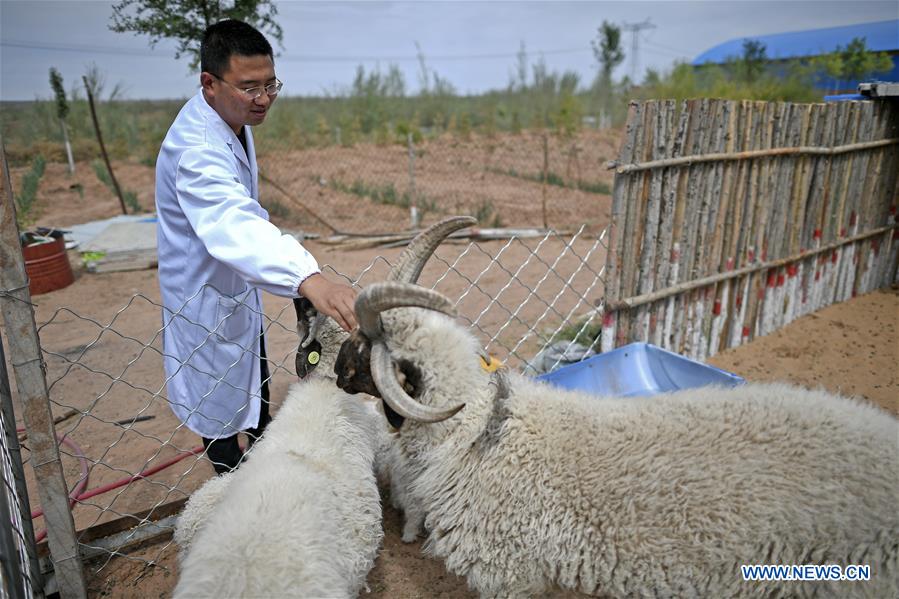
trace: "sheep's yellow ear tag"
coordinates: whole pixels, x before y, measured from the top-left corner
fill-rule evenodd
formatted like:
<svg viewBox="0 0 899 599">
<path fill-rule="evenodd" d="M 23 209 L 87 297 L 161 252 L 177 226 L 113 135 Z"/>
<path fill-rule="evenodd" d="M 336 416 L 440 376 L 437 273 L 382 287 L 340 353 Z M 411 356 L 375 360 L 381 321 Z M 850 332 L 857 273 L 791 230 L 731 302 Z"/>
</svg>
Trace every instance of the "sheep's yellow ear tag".
<svg viewBox="0 0 899 599">
<path fill-rule="evenodd" d="M 482 369 L 490 373 L 494 372 L 504 365 L 503 364 L 502 361 L 492 356 L 487 355 L 486 360 L 484 356 L 479 356 L 480 361 Z"/>
<path fill-rule="evenodd" d="M 320 358 L 320 354 L 316 351 L 313 351 L 308 354 L 307 359 L 308 363 L 314 366 L 315 365 L 319 362 Z"/>
</svg>

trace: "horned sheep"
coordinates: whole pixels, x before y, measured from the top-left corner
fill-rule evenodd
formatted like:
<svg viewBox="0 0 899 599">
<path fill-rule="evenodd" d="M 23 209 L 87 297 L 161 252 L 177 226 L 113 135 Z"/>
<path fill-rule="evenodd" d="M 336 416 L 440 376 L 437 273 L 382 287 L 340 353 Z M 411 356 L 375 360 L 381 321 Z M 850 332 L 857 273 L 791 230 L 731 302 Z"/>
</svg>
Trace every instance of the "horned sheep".
<svg viewBox="0 0 899 599">
<path fill-rule="evenodd" d="M 301 343 L 296 356 L 297 375 L 308 380 L 293 386 L 278 414 L 239 470 L 209 480 L 191 496 L 177 523 L 173 537 L 181 548 L 181 574 L 175 596 L 215 595 L 219 589 L 226 595 L 252 595 L 353 596 L 362 587 L 383 535 L 380 522 L 381 513 L 373 463 L 383 468 L 391 443 L 382 412 L 347 396 L 334 385 L 334 362 L 348 335 L 331 319 L 318 314 L 308 300 L 294 300 Z M 456 217 L 441 222 L 416 237 L 391 268 L 388 281 L 416 281 L 426 260 L 445 236 L 474 222 L 470 217 Z"/>
<path fill-rule="evenodd" d="M 364 585 L 382 540 L 381 510 L 373 463 L 384 425 L 383 416 L 359 398 L 349 396 L 336 387 L 332 373 L 338 345 L 346 336 L 333 321 L 318 318 L 300 328 L 304 340 L 298 353 L 298 374 L 306 374 L 311 362 L 302 359 L 311 348 L 328 347 L 329 351 L 321 351 L 315 374 L 291 387 L 282 407 L 239 469 L 212 479 L 192 495 L 178 521 L 174 537 L 182 549 L 179 580 L 174 597 L 275 596 L 300 596 L 355 597 Z M 305 310 L 298 303 L 298 315 L 302 323 Z"/>
<path fill-rule="evenodd" d="M 452 319 L 452 303 L 438 293 L 413 285 L 420 265 L 404 280 L 370 286 L 360 294 L 356 306 L 361 329 L 344 344 L 337 362 L 338 384 L 349 392 L 366 391 L 381 396 L 397 432 L 391 471 L 404 487 L 405 503 L 425 517 L 426 551 L 445 560 L 447 570 L 465 577 L 471 587 L 486 597 L 533 596 L 556 588 L 608 596 L 805 596 L 819 594 L 899 597 L 899 486 L 896 418 L 873 406 L 820 390 L 808 390 L 781 384 L 746 384 L 738 387 L 693 389 L 647 398 L 603 398 L 555 388 L 511 372 L 491 373 L 482 368 L 476 337 Z M 742 564 L 870 564 L 870 582 L 749 582 L 741 577 Z"/>
</svg>

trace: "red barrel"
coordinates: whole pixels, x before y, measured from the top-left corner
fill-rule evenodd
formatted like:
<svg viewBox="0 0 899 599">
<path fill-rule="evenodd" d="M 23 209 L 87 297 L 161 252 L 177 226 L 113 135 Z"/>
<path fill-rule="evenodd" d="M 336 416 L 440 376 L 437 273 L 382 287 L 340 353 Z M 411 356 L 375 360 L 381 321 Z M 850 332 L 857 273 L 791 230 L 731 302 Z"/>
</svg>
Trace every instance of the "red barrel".
<svg viewBox="0 0 899 599">
<path fill-rule="evenodd" d="M 50 234 L 54 241 L 22 247 L 26 272 L 29 279 L 29 287 L 31 295 L 37 295 L 63 288 L 74 282 L 74 275 L 66 252 L 64 239 L 62 233 L 54 232 Z"/>
</svg>

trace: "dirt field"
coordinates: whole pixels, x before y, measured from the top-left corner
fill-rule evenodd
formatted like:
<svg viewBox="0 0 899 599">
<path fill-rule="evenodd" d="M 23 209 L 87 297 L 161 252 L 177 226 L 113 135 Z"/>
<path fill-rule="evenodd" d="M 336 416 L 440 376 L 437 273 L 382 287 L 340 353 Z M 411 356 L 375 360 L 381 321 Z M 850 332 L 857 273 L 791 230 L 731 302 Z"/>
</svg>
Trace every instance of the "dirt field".
<svg viewBox="0 0 899 599">
<path fill-rule="evenodd" d="M 161 462 L 200 443 L 195 435 L 178 427 L 165 402 L 158 333 L 160 318 L 155 270 L 94 275 L 77 268 L 77 282 L 65 289 L 34 298 L 55 413 L 74 408 L 91 415 L 71 417 L 58 425 L 97 464 L 91 472 L 89 488 L 95 488 Z M 563 237 L 512 243 L 453 244 L 442 247 L 422 278 L 459 301 L 459 312 L 474 324 L 486 347 L 517 366 L 554 335 L 560 324 L 587 312 L 592 301 L 603 294 L 601 285 L 590 287 L 605 259 L 603 244 L 588 232 L 571 241 Z M 899 289 L 886 289 L 836 305 L 803 318 L 769 336 L 710 358 L 709 362 L 752 380 L 783 380 L 863 397 L 899 414 Z M 385 507 L 385 546 L 368 582 L 372 592 L 365 597 L 470 597 L 463 581 L 445 571 L 440 562 L 421 556 L 420 544 L 404 545 L 399 541 L 400 516 Z M 153 476 L 95 498 L 75 509 L 76 526 L 80 529 L 186 496 L 212 474 L 209 464 L 190 457 Z M 177 578 L 175 546 L 167 542 L 142 549 L 123 558 L 94 562 L 88 571 L 91 597 L 167 597 Z M 39 192 L 40 225 L 66 226 L 117 214 L 117 204 L 85 164 L 75 179 L 66 177 L 63 164 L 50 164 Z M 281 398 L 292 378 L 293 312 L 284 300 L 267 297 L 269 356 L 275 363 L 272 398 Z M 399 249 L 370 249 L 347 252 L 311 240 L 307 245 L 320 262 L 362 283 L 380 279 Z M 121 164 L 117 173 L 124 187 L 135 190 L 142 205 L 151 206 L 153 171 L 145 166 Z M 63 461 L 70 484 L 79 479 L 79 462 L 67 455 Z M 591 196 L 598 204 L 592 226 L 603 224 L 609 201 Z M 305 226 L 302 216 L 276 217 L 276 222 L 290 228 Z M 139 414 L 154 418 L 128 426 L 113 423 Z M 335 176 L 324 171 L 326 158 L 321 156 L 321 176 Z M 82 184 L 83 198 L 74 183 Z M 506 197 L 517 197 L 513 188 Z"/>
</svg>

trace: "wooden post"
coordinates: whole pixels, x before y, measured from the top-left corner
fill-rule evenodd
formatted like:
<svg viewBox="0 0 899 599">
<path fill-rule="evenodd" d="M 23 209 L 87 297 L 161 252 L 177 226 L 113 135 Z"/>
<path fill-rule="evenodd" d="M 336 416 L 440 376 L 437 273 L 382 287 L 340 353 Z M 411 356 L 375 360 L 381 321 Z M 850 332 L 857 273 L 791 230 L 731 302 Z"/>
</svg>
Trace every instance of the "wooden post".
<svg viewBox="0 0 899 599">
<path fill-rule="evenodd" d="M 626 240 L 624 234 L 626 218 L 626 204 L 631 175 L 616 175 L 614 179 L 611 220 L 609 228 L 609 242 L 607 258 L 605 296 L 607 303 L 617 301 L 621 296 L 622 258 Z M 620 154 L 620 160 L 632 160 L 636 141 L 636 134 L 642 114 L 642 106 L 631 102 L 629 106 L 625 137 Z M 607 308 L 604 313 L 601 337 L 601 352 L 610 351 L 616 347 L 618 313 Z"/>
<path fill-rule="evenodd" d="M 751 219 L 748 224 L 747 262 L 757 261 L 764 251 L 762 246 L 766 207 L 765 200 L 769 195 L 764 191 L 769 169 L 765 159 L 761 159 L 756 162 L 750 176 L 750 191 Z M 741 344 L 750 341 L 754 336 L 757 313 L 760 295 L 764 293 L 766 278 L 763 273 L 753 273 L 749 278 L 743 324 L 741 332 Z M 758 148 L 770 148 L 771 130 L 769 116 L 772 106 L 763 102 L 752 102 L 753 110 L 756 116 L 754 121 L 753 144 Z"/>
<path fill-rule="evenodd" d="M 10 349 L 10 361 L 13 366 L 19 399 L 23 407 L 23 417 L 29 437 L 30 457 L 47 526 L 51 557 L 56 573 L 61 595 L 65 597 L 86 597 L 86 587 L 72 515 L 69 508 L 68 491 L 59 455 L 40 345 L 37 333 L 15 216 L 8 167 L 0 139 L 0 167 L 2 182 L 0 189 L 0 302 Z"/>
<path fill-rule="evenodd" d="M 649 173 L 645 172 L 633 175 L 628 189 L 627 208 L 627 221 L 625 230 L 624 267 L 621 274 L 622 286 L 626 295 L 632 295 L 638 284 L 639 270 L 638 266 L 639 260 L 637 254 L 645 234 L 644 209 L 649 194 L 648 181 Z M 658 108 L 658 101 L 644 102 L 642 115 L 636 135 L 636 142 L 634 148 L 635 156 L 644 157 L 651 142 L 654 118 Z M 619 313 L 616 345 L 620 346 L 636 340 L 635 314 L 628 310 Z"/>
<path fill-rule="evenodd" d="M 709 187 L 710 165 L 704 164 L 693 169 L 687 184 L 687 206 L 683 227 L 680 270 L 687 280 L 698 278 L 699 253 L 701 252 L 703 212 L 708 206 L 704 202 L 705 193 Z M 679 350 L 691 357 L 696 357 L 696 350 L 701 332 L 702 312 L 702 290 L 684 294 L 680 313 L 683 317 L 683 325 L 676 327 L 683 335 Z M 693 154 L 704 154 L 711 143 L 711 124 L 714 110 L 713 101 L 706 99 L 699 100 L 698 112 L 694 114 Z"/>
<path fill-rule="evenodd" d="M 654 169 L 651 174 L 645 216 L 642 220 L 643 232 L 639 264 L 639 278 L 637 290 L 639 294 L 651 292 L 654 287 L 654 275 L 658 270 L 656 265 L 662 195 L 662 169 Z M 667 120 L 667 104 L 660 102 L 655 104 L 655 112 L 652 116 L 652 127 L 651 156 L 653 160 L 665 157 L 668 137 Z M 649 343 L 651 331 L 649 306 L 641 307 L 634 313 L 635 340 Z"/>
<path fill-rule="evenodd" d="M 86 76 L 83 76 L 86 91 L 93 123 L 104 161 L 112 182 L 113 186 L 118 197 L 123 214 L 127 214 L 124 197 L 113 171 L 103 140 L 100 125 L 96 113 L 92 92 Z"/>
<path fill-rule="evenodd" d="M 862 152 L 861 163 L 856 176 L 855 185 L 855 192 L 857 196 L 857 219 L 856 228 L 863 231 L 869 228 L 873 207 L 871 203 L 872 189 L 872 181 L 879 173 L 879 167 L 876 162 L 876 157 L 872 151 Z M 856 267 L 853 279 L 849 284 L 849 295 L 854 296 L 866 292 L 868 275 L 871 266 L 870 261 L 873 250 L 873 240 L 869 240 L 855 245 L 855 263 Z M 875 118 L 874 107 L 873 103 L 863 103 L 862 108 L 862 130 L 860 134 L 864 140 L 872 140 L 877 134 L 877 123 Z"/>
<path fill-rule="evenodd" d="M 748 218 L 751 208 L 748 201 L 748 186 L 751 163 L 744 162 L 739 165 L 739 169 L 735 177 L 734 197 L 732 202 L 734 218 L 732 228 L 731 243 L 728 248 L 728 254 L 734 257 L 734 268 L 740 268 L 746 264 L 746 246 L 748 237 L 747 226 Z M 727 332 L 723 334 L 725 347 L 736 347 L 740 342 L 749 276 L 733 282 L 733 291 L 728 308 Z M 751 147 L 753 110 L 749 101 L 740 101 L 740 114 L 736 124 L 741 149 L 746 150 Z"/>
<path fill-rule="evenodd" d="M 69 175 L 75 174 L 75 165 L 73 155 L 65 121 L 63 119 L 59 119 L 63 135 L 67 158 Z"/>
<path fill-rule="evenodd" d="M 415 182 L 415 152 L 412 133 L 408 131 L 407 137 L 409 172 L 410 215 L 410 228 L 414 230 L 418 228 L 420 223 L 420 217 L 417 205 L 417 196 Z"/>
<path fill-rule="evenodd" d="M 548 135 L 544 132 L 542 136 L 543 142 L 543 158 L 542 181 L 541 191 L 542 197 L 542 221 L 544 229 L 548 229 L 547 208 L 547 188 L 549 164 Z"/>
<path fill-rule="evenodd" d="M 665 170 L 662 182 L 662 203 L 660 213 L 660 230 L 657 250 L 658 264 L 655 275 L 654 288 L 659 289 L 668 285 L 674 258 L 674 249 L 673 244 L 676 207 L 681 168 L 671 168 Z M 674 127 L 677 106 L 674 101 L 668 101 L 665 108 L 666 120 L 664 125 L 668 141 L 666 152 L 670 157 L 677 157 L 682 154 L 686 135 L 686 113 L 682 109 L 676 132 Z M 658 302 L 655 312 L 656 330 L 654 338 L 655 344 L 666 349 L 670 347 L 670 332 L 668 302 Z"/>
<path fill-rule="evenodd" d="M 735 260 L 731 247 L 734 234 L 733 227 L 736 202 L 734 184 L 737 165 L 728 162 L 721 168 L 719 189 L 720 205 L 717 218 L 713 223 L 712 263 L 706 274 L 712 274 L 712 268 L 717 272 L 729 271 L 734 268 Z M 729 313 L 729 299 L 733 281 L 727 281 L 718 285 L 713 294 L 712 301 L 710 328 L 710 342 L 707 346 L 706 356 L 714 355 L 721 349 L 724 329 Z M 718 144 L 726 152 L 733 152 L 736 144 L 735 136 L 740 105 L 735 102 L 728 102 L 722 115 L 723 138 Z"/>
</svg>

